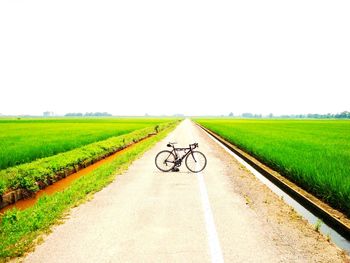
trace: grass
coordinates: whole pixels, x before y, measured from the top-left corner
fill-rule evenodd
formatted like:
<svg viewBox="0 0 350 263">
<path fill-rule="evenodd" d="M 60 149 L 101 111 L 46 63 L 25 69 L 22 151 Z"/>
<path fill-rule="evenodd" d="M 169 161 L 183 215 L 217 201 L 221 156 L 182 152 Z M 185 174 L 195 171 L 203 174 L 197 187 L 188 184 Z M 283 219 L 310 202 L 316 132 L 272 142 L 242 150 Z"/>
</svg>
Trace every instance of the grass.
<svg viewBox="0 0 350 263">
<path fill-rule="evenodd" d="M 20 164 L 30 162 L 37 159 L 50 156 L 112 137 L 129 133 L 133 131 L 171 121 L 168 119 L 159 119 L 137 118 L 122 119 L 108 118 L 71 118 L 51 119 L 39 118 L 37 119 L 0 119 L 0 170 Z"/>
<path fill-rule="evenodd" d="M 25 189 L 31 192 L 35 192 L 39 190 L 38 182 L 39 184 L 46 185 L 57 180 L 60 174 L 64 174 L 70 171 L 74 171 L 80 166 L 85 166 L 103 157 L 123 148 L 134 141 L 138 141 L 159 130 L 166 128 L 171 122 L 169 122 L 160 124 L 155 127 L 152 126 L 129 133 L 90 144 L 59 154 L 34 161 L 30 163 L 23 164 L 5 169 L 0 171 L 0 194 L 20 188 Z"/>
<path fill-rule="evenodd" d="M 320 232 L 321 226 L 322 228 L 323 221 L 321 219 L 317 219 L 316 224 L 315 222 L 314 228 L 316 232 Z"/>
<path fill-rule="evenodd" d="M 206 119 L 198 119 L 197 122 L 238 146 L 272 168 L 278 171 L 302 187 L 336 208 L 344 212 L 350 217 L 350 121 L 330 120 L 250 120 Z"/>
<path fill-rule="evenodd" d="M 106 163 L 90 173 L 73 182 L 67 189 L 49 196 L 44 196 L 32 207 L 22 211 L 14 209 L 6 212 L 1 219 L 0 224 L 0 262 L 15 257 L 21 256 L 35 245 L 35 242 L 41 234 L 49 231 L 52 225 L 57 224 L 71 208 L 80 204 L 91 197 L 92 194 L 100 190 L 115 179 L 117 173 L 118 175 L 129 166 L 131 162 L 140 156 L 147 150 L 151 148 L 156 142 L 165 137 L 167 133 L 175 127 L 175 122 L 157 135 L 139 143 L 134 147 L 124 153 L 110 163 Z"/>
</svg>

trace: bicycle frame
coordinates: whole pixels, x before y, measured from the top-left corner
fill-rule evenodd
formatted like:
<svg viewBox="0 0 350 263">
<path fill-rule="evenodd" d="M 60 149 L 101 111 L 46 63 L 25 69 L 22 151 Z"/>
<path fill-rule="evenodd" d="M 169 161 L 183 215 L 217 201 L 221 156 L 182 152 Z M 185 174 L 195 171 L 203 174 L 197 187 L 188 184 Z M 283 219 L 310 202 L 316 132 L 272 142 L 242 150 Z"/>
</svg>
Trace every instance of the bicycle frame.
<svg viewBox="0 0 350 263">
<path fill-rule="evenodd" d="M 176 143 L 168 143 L 166 147 L 173 148 L 168 150 L 164 150 L 158 153 L 155 159 L 155 163 L 158 169 L 164 172 L 175 171 L 180 171 L 173 168 L 182 166 L 182 161 L 184 161 L 186 166 L 188 170 L 194 173 L 197 173 L 203 170 L 206 166 L 207 160 L 204 154 L 199 151 L 194 149 L 198 148 L 198 143 L 189 144 L 189 147 L 185 148 L 177 148 L 173 145 Z M 180 153 L 182 150 L 184 153 Z"/>
<path fill-rule="evenodd" d="M 175 148 L 175 147 L 173 144 L 172 147 L 173 148 L 171 152 L 174 153 L 176 160 L 175 158 L 175 163 L 179 163 L 181 164 L 184 159 L 190 154 L 192 154 L 192 156 L 195 162 L 197 162 L 196 161 L 193 154 L 193 150 L 198 147 L 194 146 L 191 146 L 187 148 Z M 185 151 L 184 155 L 180 156 L 176 153 L 180 151 Z"/>
</svg>

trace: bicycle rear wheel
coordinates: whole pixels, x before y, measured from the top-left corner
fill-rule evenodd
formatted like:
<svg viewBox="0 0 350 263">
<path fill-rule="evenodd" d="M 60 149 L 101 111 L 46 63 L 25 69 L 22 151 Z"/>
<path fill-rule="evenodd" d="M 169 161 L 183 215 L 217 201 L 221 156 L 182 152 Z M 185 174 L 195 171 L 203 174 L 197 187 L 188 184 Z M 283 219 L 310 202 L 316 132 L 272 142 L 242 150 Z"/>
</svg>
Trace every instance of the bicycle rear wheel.
<svg viewBox="0 0 350 263">
<path fill-rule="evenodd" d="M 155 159 L 155 164 L 158 169 L 164 172 L 167 172 L 173 169 L 175 165 L 175 156 L 171 151 L 165 150 L 158 153 Z"/>
<path fill-rule="evenodd" d="M 196 173 L 201 172 L 205 168 L 207 164 L 207 160 L 204 154 L 198 151 L 193 151 L 193 152 L 189 154 L 186 158 L 185 163 L 187 168 L 192 172 Z"/>
</svg>

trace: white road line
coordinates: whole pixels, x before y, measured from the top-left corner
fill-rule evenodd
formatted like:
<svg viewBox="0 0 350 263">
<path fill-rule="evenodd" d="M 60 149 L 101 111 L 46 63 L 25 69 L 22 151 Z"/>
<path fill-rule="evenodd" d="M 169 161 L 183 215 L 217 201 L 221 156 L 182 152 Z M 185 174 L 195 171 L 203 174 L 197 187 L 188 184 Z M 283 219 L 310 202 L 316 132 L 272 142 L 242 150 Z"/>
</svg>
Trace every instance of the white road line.
<svg viewBox="0 0 350 263">
<path fill-rule="evenodd" d="M 200 191 L 202 204 L 203 209 L 205 218 L 207 234 L 208 234 L 208 239 L 210 250 L 211 257 L 211 261 L 216 263 L 223 262 L 224 262 L 222 253 L 215 225 L 213 216 L 210 205 L 206 187 L 204 180 L 203 174 L 198 172 L 197 176 L 199 184 Z"/>
<path fill-rule="evenodd" d="M 199 185 L 201 200 L 202 205 L 205 219 L 207 235 L 208 235 L 208 241 L 210 250 L 211 260 L 212 262 L 219 263 L 224 262 L 219 240 L 215 225 L 214 218 L 212 212 L 206 187 L 204 178 L 202 172 L 196 174 L 197 176 Z M 192 132 L 191 130 L 193 139 L 194 138 L 193 134 L 193 130 Z M 197 170 L 198 163 L 196 164 L 196 168 Z"/>
</svg>

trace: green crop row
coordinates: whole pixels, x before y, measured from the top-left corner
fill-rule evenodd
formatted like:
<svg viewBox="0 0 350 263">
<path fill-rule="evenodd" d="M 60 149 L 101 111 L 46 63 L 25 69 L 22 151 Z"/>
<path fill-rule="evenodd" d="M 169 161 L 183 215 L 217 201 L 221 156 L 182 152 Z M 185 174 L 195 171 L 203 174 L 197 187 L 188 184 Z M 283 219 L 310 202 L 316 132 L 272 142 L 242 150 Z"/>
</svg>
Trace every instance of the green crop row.
<svg viewBox="0 0 350 263">
<path fill-rule="evenodd" d="M 255 120 L 199 119 L 197 122 L 246 151 L 261 161 L 282 174 L 306 190 L 312 193 L 326 202 L 350 216 L 350 121 L 328 120 Z"/>
<path fill-rule="evenodd" d="M 39 190 L 38 182 L 42 182 L 44 184 L 48 184 L 48 182 L 54 182 L 59 175 L 75 169 L 79 166 L 85 166 L 91 163 L 123 148 L 132 143 L 140 140 L 152 133 L 158 132 L 174 124 L 174 122 L 169 122 L 167 123 L 162 123 L 158 125 L 134 131 L 130 133 L 93 143 L 73 150 L 37 160 L 30 163 L 23 164 L 0 171 L 0 194 L 4 194 L 10 190 L 19 189 L 25 189 L 31 192 L 35 192 Z"/>
<path fill-rule="evenodd" d="M 0 119 L 0 170 L 21 164 L 31 162 L 37 159 L 52 156 L 56 154 L 74 149 L 94 142 L 129 133 L 133 131 L 171 121 L 170 119 L 161 118 L 157 119 L 145 118 L 78 118 L 44 119 L 46 118 L 29 119 Z"/>
</svg>

